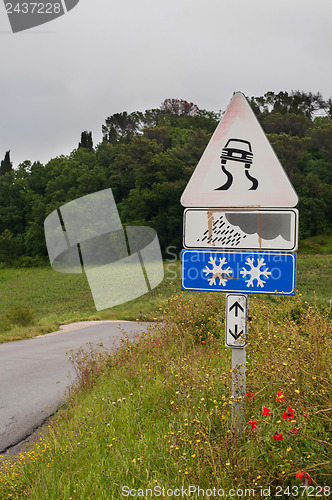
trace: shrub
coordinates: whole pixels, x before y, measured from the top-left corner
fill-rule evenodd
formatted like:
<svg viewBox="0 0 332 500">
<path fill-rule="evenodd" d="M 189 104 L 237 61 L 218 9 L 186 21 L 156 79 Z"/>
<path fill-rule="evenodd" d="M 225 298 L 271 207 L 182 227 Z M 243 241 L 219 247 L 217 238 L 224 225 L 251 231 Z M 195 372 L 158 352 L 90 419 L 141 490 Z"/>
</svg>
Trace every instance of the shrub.
<svg viewBox="0 0 332 500">
<path fill-rule="evenodd" d="M 15 305 L 10 308 L 5 315 L 4 319 L 8 322 L 13 325 L 27 326 L 33 324 L 35 320 L 34 314 L 30 307 L 26 305 Z"/>
</svg>

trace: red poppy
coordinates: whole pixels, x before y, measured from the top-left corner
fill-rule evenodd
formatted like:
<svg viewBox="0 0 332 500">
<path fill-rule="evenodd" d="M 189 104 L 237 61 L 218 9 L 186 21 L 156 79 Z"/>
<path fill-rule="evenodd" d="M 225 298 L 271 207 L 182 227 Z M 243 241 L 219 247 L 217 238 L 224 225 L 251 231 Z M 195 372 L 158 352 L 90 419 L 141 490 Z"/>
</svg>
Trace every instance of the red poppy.
<svg viewBox="0 0 332 500">
<path fill-rule="evenodd" d="M 287 410 L 288 411 L 284 411 L 282 417 L 283 419 L 292 420 L 294 416 L 294 410 L 290 407 L 288 405 Z"/>
<path fill-rule="evenodd" d="M 246 398 L 249 399 L 253 398 L 253 396 L 254 396 L 252 392 L 248 392 L 247 394 L 246 392 Z"/>
<path fill-rule="evenodd" d="M 292 429 L 290 432 L 294 434 L 297 434 L 298 433 L 298 429 Z"/>
<path fill-rule="evenodd" d="M 272 436 L 276 441 L 280 441 L 284 439 L 282 435 L 283 434 L 277 433 L 276 433 Z"/>
<path fill-rule="evenodd" d="M 270 415 L 270 411 L 267 407 L 263 406 L 261 410 L 261 414 L 264 416 L 266 416 Z"/>
<path fill-rule="evenodd" d="M 285 401 L 285 399 L 284 392 L 280 391 L 278 391 L 276 399 L 276 401 L 281 402 Z"/>
<path fill-rule="evenodd" d="M 295 478 L 302 479 L 303 477 L 305 481 L 306 482 L 304 483 L 309 482 L 309 484 L 311 483 L 311 479 L 310 475 L 306 472 L 298 472 L 300 473 L 296 473 Z"/>
<path fill-rule="evenodd" d="M 257 425 L 257 420 L 255 419 L 253 419 L 249 421 L 250 426 L 251 424 L 251 429 L 254 430 L 255 430 L 255 429 Z"/>
<path fill-rule="evenodd" d="M 305 410 L 303 414 L 305 418 L 307 418 L 309 414 L 309 411 L 307 410 Z"/>
</svg>

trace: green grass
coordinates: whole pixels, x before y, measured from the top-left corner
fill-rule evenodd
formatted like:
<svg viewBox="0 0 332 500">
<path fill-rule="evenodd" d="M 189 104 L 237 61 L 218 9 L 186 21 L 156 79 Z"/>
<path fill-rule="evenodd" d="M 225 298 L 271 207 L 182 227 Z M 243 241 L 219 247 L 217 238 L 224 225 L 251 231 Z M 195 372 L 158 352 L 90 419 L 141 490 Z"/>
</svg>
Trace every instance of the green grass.
<svg viewBox="0 0 332 500">
<path fill-rule="evenodd" d="M 161 284 L 150 293 L 124 304 L 102 311 L 96 311 L 87 280 L 85 274 L 64 274 L 55 272 L 49 267 L 45 267 L 26 269 L 0 269 L 0 342 L 23 339 L 59 329 L 59 325 L 81 320 L 111 319 L 140 320 L 152 320 L 160 315 L 160 304 L 174 292 L 176 286 L 171 278 L 174 274 L 172 267 L 165 265 L 165 278 Z M 33 318 L 28 325 L 21 324 L 20 319 L 15 322 L 15 315 L 22 316 L 20 308 L 25 308 L 26 313 Z"/>
<path fill-rule="evenodd" d="M 245 423 L 241 438 L 234 431 L 232 420 L 231 375 L 231 350 L 224 347 L 224 307 L 219 294 L 197 294 L 175 293 L 164 305 L 164 315 L 169 319 L 165 327 L 157 327 L 131 343 L 124 340 L 117 352 L 107 352 L 97 346 L 81 350 L 71 357 L 78 375 L 78 384 L 72 391 L 67 404 L 50 424 L 48 434 L 35 446 L 14 459 L 3 461 L 0 474 L 0 498 L 41 500 L 76 499 L 88 500 L 94 498 L 105 500 L 122 498 L 124 485 L 134 490 L 158 487 L 187 488 L 191 485 L 228 490 L 232 488 L 256 489 L 256 498 L 261 498 L 258 486 L 271 487 L 271 494 L 263 497 L 274 499 L 277 487 L 284 489 L 305 486 L 305 475 L 298 479 L 295 474 L 306 473 L 316 494 L 316 486 L 331 486 L 331 440 L 332 422 L 331 397 L 332 383 L 331 360 L 332 354 L 331 325 L 327 310 L 314 303 L 308 303 L 299 294 L 296 298 L 275 296 L 268 300 L 263 296 L 250 296 L 249 344 L 247 350 L 247 397 L 245 401 Z M 261 413 L 263 406 L 269 409 L 267 416 Z M 273 439 L 276 433 L 284 438 L 279 441 Z M 250 424 L 255 418 L 257 425 L 254 430 Z M 298 498 L 285 494 L 280 498 Z"/>
</svg>

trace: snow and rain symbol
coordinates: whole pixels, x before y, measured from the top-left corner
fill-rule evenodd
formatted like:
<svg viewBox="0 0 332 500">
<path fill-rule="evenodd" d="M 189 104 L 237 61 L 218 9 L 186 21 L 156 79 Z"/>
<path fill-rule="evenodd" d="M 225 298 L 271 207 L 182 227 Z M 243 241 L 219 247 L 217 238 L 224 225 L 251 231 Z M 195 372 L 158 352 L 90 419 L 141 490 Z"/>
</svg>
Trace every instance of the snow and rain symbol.
<svg viewBox="0 0 332 500">
<path fill-rule="evenodd" d="M 282 250 L 293 250 L 297 248 L 297 236 L 298 214 L 296 210 L 252 209 L 244 210 L 209 208 L 211 209 L 187 209 L 184 218 L 184 245 L 189 248 L 252 249 L 263 250 L 267 249 Z"/>
<path fill-rule="evenodd" d="M 45 220 L 44 224 L 47 247 L 52 268 L 56 271 L 66 273 L 82 273 L 84 268 L 97 311 L 125 303 L 146 293 L 156 287 L 162 280 L 164 276 L 162 258 L 158 238 L 154 229 L 148 227 L 132 226 L 123 227 L 118 212 L 111 189 L 107 189 L 77 199 L 64 205 L 50 214 Z"/>
<path fill-rule="evenodd" d="M 75 7 L 79 2 L 79 0 L 45 0 L 33 2 L 24 0 L 11 0 L 13 1 L 4 0 L 4 3 L 13 33 L 22 31 L 44 24 L 61 16 Z"/>
</svg>

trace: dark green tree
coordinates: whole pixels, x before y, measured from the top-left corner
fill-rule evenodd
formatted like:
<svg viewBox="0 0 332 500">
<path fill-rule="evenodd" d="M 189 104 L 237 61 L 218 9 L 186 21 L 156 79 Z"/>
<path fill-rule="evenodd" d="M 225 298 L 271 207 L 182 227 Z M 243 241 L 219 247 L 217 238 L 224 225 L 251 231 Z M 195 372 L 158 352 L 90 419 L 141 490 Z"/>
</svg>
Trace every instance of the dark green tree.
<svg viewBox="0 0 332 500">
<path fill-rule="evenodd" d="M 10 151 L 6 151 L 4 159 L 1 161 L 0 168 L 0 175 L 3 175 L 12 171 L 12 164 L 10 160 Z"/>
<path fill-rule="evenodd" d="M 78 148 L 83 148 L 87 149 L 91 151 L 93 150 L 93 145 L 92 132 L 84 131 L 81 134 L 81 140 L 78 145 Z"/>
<path fill-rule="evenodd" d="M 17 244 L 14 237 L 13 233 L 6 228 L 0 235 L 0 262 L 4 262 L 6 265 L 10 265 L 17 257 Z"/>
<path fill-rule="evenodd" d="M 143 124 L 144 120 L 143 114 L 139 112 L 134 112 L 130 114 L 125 112 L 121 113 L 117 113 L 105 119 L 105 123 L 102 127 L 103 139 L 110 143 L 114 143 L 123 140 L 129 140 L 133 135 L 137 134 Z"/>
</svg>

